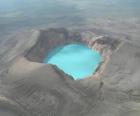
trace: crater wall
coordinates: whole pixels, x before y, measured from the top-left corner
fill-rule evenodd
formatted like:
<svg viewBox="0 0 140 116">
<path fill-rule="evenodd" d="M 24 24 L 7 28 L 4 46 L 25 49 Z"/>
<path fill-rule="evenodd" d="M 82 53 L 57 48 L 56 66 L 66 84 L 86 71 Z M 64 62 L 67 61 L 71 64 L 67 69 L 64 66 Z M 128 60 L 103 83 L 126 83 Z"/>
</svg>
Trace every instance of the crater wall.
<svg viewBox="0 0 140 116">
<path fill-rule="evenodd" d="M 73 43 L 81 43 L 86 45 L 91 49 L 93 49 L 99 52 L 100 53 L 102 58 L 100 63 L 97 69 L 94 73 L 93 75 L 97 77 L 102 73 L 104 68 L 108 61 L 110 56 L 114 50 L 115 51 L 117 49 L 121 42 L 120 41 L 116 39 L 103 36 L 101 36 L 97 35 L 92 32 L 86 31 L 88 32 L 80 32 L 72 31 L 62 28 L 58 28 L 60 29 L 54 29 L 40 30 L 40 33 L 37 40 L 36 44 L 29 50 L 27 52 L 25 56 L 29 61 L 42 63 L 43 60 L 48 52 L 52 49 L 58 46 Z"/>
<path fill-rule="evenodd" d="M 52 49 L 60 45 L 67 44 L 71 43 L 82 42 L 81 35 L 77 32 L 70 32 L 65 29 L 61 28 L 62 29 L 52 29 L 44 30 L 40 30 L 40 34 L 36 43 L 31 49 L 27 52 L 26 57 L 28 60 L 36 62 L 42 62 L 46 54 L 47 53 Z"/>
</svg>

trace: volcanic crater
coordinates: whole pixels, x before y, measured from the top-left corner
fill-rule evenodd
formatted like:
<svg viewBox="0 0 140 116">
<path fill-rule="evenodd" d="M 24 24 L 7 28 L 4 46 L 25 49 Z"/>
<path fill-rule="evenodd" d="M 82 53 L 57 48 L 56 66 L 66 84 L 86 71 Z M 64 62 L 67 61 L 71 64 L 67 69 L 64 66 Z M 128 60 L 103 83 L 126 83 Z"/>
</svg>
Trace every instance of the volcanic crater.
<svg viewBox="0 0 140 116">
<path fill-rule="evenodd" d="M 95 50 L 101 54 L 101 60 L 96 70 L 90 77 L 99 77 L 99 76 L 103 71 L 105 67 L 105 66 L 109 60 L 109 58 L 113 51 L 114 51 L 117 49 L 121 42 L 117 39 L 113 39 L 105 36 L 100 36 L 93 33 L 89 31 L 85 32 L 71 31 L 64 28 L 60 28 L 58 29 L 51 29 L 41 30 L 39 31 L 39 35 L 35 44 L 27 51 L 26 52 L 24 56 L 28 60 L 34 62 L 42 63 L 46 55 L 47 54 L 53 49 L 59 46 L 77 43 L 83 44 L 87 46 L 92 50 Z M 57 69 L 59 68 L 58 66 Z M 69 76 L 71 76 L 70 74 Z"/>
<path fill-rule="evenodd" d="M 6 105 L 10 112 L 17 113 L 24 116 L 37 116 L 41 114 L 41 116 L 51 115 L 55 116 L 56 115 L 60 116 L 69 114 L 69 116 L 81 116 L 81 109 L 83 110 L 82 115 L 84 116 L 89 113 L 89 110 L 93 111 L 98 109 L 98 107 L 93 107 L 97 101 L 103 103 L 99 103 L 101 108 L 104 102 L 103 98 L 108 99 L 107 94 L 103 95 L 103 91 L 108 92 L 108 87 L 109 86 L 104 85 L 104 81 L 102 81 L 101 77 L 103 73 L 107 69 L 111 70 L 113 68 L 106 67 L 112 59 L 111 57 L 113 53 L 117 53 L 121 44 L 121 41 L 117 39 L 99 35 L 91 31 L 78 31 L 68 30 L 64 28 L 60 28 L 54 29 L 46 29 L 34 31 L 33 32 L 27 42 L 26 47 L 21 47 L 24 49 L 19 49 L 20 53 L 16 53 L 16 57 L 6 71 L 3 72 L 2 89 L 0 100 L 0 103 L 4 103 L 1 109 L 3 113 L 3 107 Z M 64 73 L 65 72 L 55 65 L 49 64 L 44 64 L 43 60 L 47 53 L 58 46 L 71 44 L 80 43 L 85 45 L 92 50 L 95 50 L 101 54 L 101 60 L 95 72 L 93 72 L 91 76 L 78 80 L 74 81 L 72 76 L 68 74 Z M 111 90 L 109 91 L 113 96 L 117 96 Z M 17 111 L 12 109 L 12 107 L 18 107 Z M 114 101 L 111 102 L 113 105 Z M 106 74 L 111 74 L 110 72 Z M 123 94 L 118 94 L 121 96 Z M 91 115 L 93 114 L 91 111 Z"/>
</svg>

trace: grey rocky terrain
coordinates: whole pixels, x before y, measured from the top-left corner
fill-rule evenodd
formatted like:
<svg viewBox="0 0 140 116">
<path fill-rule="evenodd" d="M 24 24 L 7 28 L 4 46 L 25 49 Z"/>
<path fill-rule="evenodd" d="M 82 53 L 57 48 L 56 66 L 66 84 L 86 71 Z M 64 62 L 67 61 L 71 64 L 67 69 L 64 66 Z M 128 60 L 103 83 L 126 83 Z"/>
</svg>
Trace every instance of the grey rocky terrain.
<svg viewBox="0 0 140 116">
<path fill-rule="evenodd" d="M 1 42 L 0 59 L 0 112 L 7 112 L 7 116 L 51 116 L 140 116 L 140 72 L 140 47 L 136 41 L 136 43 L 123 40 L 122 38 L 117 38 L 117 36 L 114 38 L 110 35 L 107 36 L 103 34 L 97 34 L 95 30 L 90 30 L 68 31 L 64 29 L 49 29 L 48 31 L 44 30 L 37 30 L 23 31 L 15 34 L 11 40 Z M 66 74 L 61 70 L 57 67 L 53 65 L 46 65 L 41 63 L 43 56 L 44 58 L 45 50 L 51 49 L 57 45 L 70 43 L 75 42 L 81 42 L 86 44 L 92 49 L 97 49 L 101 54 L 106 53 L 107 55 L 103 61 L 104 62 L 99 69 L 96 74 L 94 74 L 90 77 L 82 80 L 74 81 L 71 76 Z"/>
</svg>

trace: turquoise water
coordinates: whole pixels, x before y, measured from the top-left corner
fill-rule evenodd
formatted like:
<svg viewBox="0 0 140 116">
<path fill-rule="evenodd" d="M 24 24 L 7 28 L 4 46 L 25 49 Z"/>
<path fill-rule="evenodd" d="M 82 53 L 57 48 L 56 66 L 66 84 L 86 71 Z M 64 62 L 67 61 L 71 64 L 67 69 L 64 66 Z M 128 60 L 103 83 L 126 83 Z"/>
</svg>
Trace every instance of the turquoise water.
<svg viewBox="0 0 140 116">
<path fill-rule="evenodd" d="M 43 62 L 47 64 L 52 64 L 56 65 L 66 73 L 72 76 L 73 76 L 74 80 L 77 80 L 82 79 L 88 76 L 91 76 L 92 74 L 96 69 L 101 59 L 101 57 L 99 53 L 94 50 L 89 49 L 88 47 L 82 44 L 68 44 L 70 45 L 61 46 L 54 49 L 47 55 L 46 56 Z"/>
</svg>

